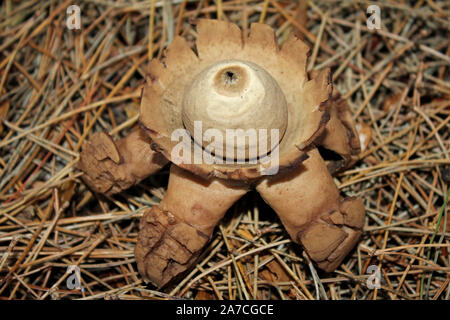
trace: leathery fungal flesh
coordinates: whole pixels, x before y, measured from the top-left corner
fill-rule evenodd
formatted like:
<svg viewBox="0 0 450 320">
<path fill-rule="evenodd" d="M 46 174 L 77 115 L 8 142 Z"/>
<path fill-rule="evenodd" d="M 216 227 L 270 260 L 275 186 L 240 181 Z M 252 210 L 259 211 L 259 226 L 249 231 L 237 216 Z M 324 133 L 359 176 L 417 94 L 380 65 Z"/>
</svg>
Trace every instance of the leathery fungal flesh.
<svg viewBox="0 0 450 320">
<path fill-rule="evenodd" d="M 279 48 L 273 29 L 265 24 L 252 23 L 248 37 L 244 36 L 238 26 L 227 22 L 211 20 L 198 20 L 197 25 L 197 37 L 194 52 L 182 37 L 176 37 L 166 50 L 162 61 L 154 60 L 150 62 L 141 100 L 139 128 L 123 139 L 115 141 L 105 133 L 96 133 L 84 146 L 80 158 L 79 168 L 84 172 L 83 179 L 94 191 L 109 194 L 118 193 L 139 182 L 171 162 L 169 181 L 167 191 L 160 204 L 145 210 L 140 222 L 140 229 L 135 255 L 139 272 L 144 279 L 163 287 L 192 266 L 211 237 L 214 229 L 230 207 L 251 189 L 256 189 L 264 200 L 277 214 L 293 241 L 302 245 L 311 259 L 323 270 L 331 271 L 338 267 L 360 238 L 364 221 L 365 209 L 361 198 L 342 197 L 332 178 L 333 173 L 352 164 L 357 160 L 360 147 L 348 105 L 333 92 L 329 69 L 309 75 L 306 70 L 309 48 L 292 34 Z M 206 132 L 226 136 L 227 130 L 264 130 L 278 133 L 264 141 L 258 134 L 255 139 L 231 139 L 204 139 L 193 133 L 198 121 Z M 173 138 L 173 134 L 178 128 L 186 131 L 190 144 L 179 155 L 180 142 Z M 226 161 L 200 162 L 193 159 L 197 151 Z M 330 159 L 322 157 L 320 150 L 327 150 L 337 156 Z M 277 162 L 265 161 L 276 152 Z"/>
</svg>

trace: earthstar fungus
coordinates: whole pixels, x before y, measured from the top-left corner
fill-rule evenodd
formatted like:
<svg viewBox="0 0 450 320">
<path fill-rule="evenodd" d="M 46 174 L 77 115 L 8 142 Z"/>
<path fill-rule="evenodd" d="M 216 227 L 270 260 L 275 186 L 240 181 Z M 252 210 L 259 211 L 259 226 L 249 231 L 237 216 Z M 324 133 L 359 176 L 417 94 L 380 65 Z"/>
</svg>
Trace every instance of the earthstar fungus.
<svg viewBox="0 0 450 320">
<path fill-rule="evenodd" d="M 80 169 L 84 172 L 83 179 L 95 191 L 110 194 L 119 192 L 135 184 L 171 162 L 168 189 L 161 203 L 145 211 L 140 223 L 140 229 L 135 255 L 139 271 L 143 278 L 161 287 L 191 267 L 212 235 L 214 229 L 229 208 L 250 189 L 255 188 L 278 215 L 293 241 L 301 244 L 319 267 L 327 271 L 335 269 L 359 240 L 364 222 L 365 210 L 361 198 L 342 198 L 330 174 L 355 163 L 360 147 L 349 109 L 345 101 L 332 94 L 329 69 L 309 76 L 306 70 L 309 48 L 292 34 L 280 49 L 273 31 L 268 25 L 253 23 L 247 38 L 235 24 L 212 20 L 198 20 L 197 27 L 196 54 L 181 37 L 176 37 L 166 50 L 163 61 L 151 60 L 141 100 L 139 129 L 116 143 L 106 133 L 97 133 L 85 145 L 80 158 Z M 200 120 L 204 130 L 210 129 L 225 135 L 228 129 L 259 130 L 275 130 L 279 134 L 262 145 L 260 136 L 256 141 L 244 140 L 230 145 L 229 141 L 205 141 L 195 136 L 195 122 Z M 172 134 L 181 128 L 188 132 L 192 153 L 185 153 L 182 162 L 175 151 L 180 141 L 174 141 Z M 219 159 L 232 159 L 234 163 L 206 162 L 196 163 L 194 156 L 196 150 Z M 325 161 L 318 149 L 334 153 L 337 157 Z M 275 169 L 273 162 L 265 161 L 276 151 L 278 156 Z"/>
</svg>

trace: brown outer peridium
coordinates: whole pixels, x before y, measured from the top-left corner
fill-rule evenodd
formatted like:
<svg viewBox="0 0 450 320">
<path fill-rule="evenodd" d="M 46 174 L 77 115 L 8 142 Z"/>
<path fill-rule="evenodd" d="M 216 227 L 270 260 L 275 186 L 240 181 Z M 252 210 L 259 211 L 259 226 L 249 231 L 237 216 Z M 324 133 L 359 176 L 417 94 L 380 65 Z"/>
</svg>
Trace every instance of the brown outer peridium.
<svg viewBox="0 0 450 320">
<path fill-rule="evenodd" d="M 343 160 L 339 160 L 329 161 L 327 164 L 329 171 L 333 174 L 338 171 L 351 166 L 359 159 L 359 154 L 361 150 L 359 138 L 352 118 L 350 109 L 346 101 L 341 98 L 339 93 L 335 93 L 325 104 L 325 106 L 329 111 L 330 119 L 327 123 L 323 132 L 315 141 L 314 143 L 337 153 Z"/>
<path fill-rule="evenodd" d="M 294 242 L 301 243 L 314 261 L 324 270 L 331 271 L 337 267 L 357 242 L 362 232 L 365 211 L 361 198 L 342 198 L 317 149 L 313 148 L 308 151 L 309 158 L 288 175 L 280 175 L 264 179 L 256 188 L 264 200 L 275 210 Z"/>
<path fill-rule="evenodd" d="M 225 60 L 241 60 L 255 63 L 267 71 L 278 83 L 287 101 L 288 111 L 288 122 L 285 134 L 279 145 L 279 171 L 290 170 L 306 158 L 304 150 L 323 132 L 326 123 L 329 119 L 329 112 L 323 105 L 331 95 L 330 73 L 328 69 L 320 72 L 313 79 L 309 80 L 306 71 L 306 65 L 309 48 L 292 34 L 280 50 L 276 41 L 274 31 L 267 25 L 255 23 L 251 25 L 249 37 L 242 41 L 243 36 L 241 30 L 234 24 L 222 21 L 202 20 L 197 23 L 198 36 L 196 42 L 198 56 L 191 50 L 183 38 L 178 37 L 167 47 L 164 63 L 154 60 L 150 63 L 147 81 L 142 94 L 140 123 L 152 139 L 152 148 L 179 166 L 207 179 L 214 177 L 236 180 L 249 180 L 261 177 L 268 166 L 259 162 L 255 164 L 195 164 L 193 158 L 189 163 L 173 161 L 172 150 L 180 141 L 172 141 L 171 136 L 175 130 L 184 128 L 181 111 L 184 91 L 195 76 L 210 65 Z M 195 144 L 189 143 L 192 148 Z"/>
<path fill-rule="evenodd" d="M 103 132 L 95 133 L 90 141 L 86 141 L 81 152 L 78 168 L 84 172 L 82 178 L 94 191 L 102 193 L 111 194 L 117 193 L 129 188 L 160 169 L 167 163 L 167 159 L 160 154 L 151 149 L 150 140 L 146 133 L 139 128 L 137 128 L 126 137 L 116 142 L 107 134 Z"/>
<path fill-rule="evenodd" d="M 302 244 L 310 256 L 323 270 L 330 271 L 337 267 L 359 238 L 364 220 L 364 207 L 360 198 L 341 198 L 324 161 L 315 147 L 319 145 L 334 151 L 343 157 L 345 166 L 349 165 L 356 157 L 359 147 L 348 106 L 338 99 L 330 99 L 331 85 L 328 71 L 317 74 L 312 80 L 307 80 L 305 69 L 307 52 L 305 45 L 292 36 L 279 51 L 273 32 L 267 25 L 252 24 L 250 35 L 243 48 L 240 30 L 234 25 L 222 22 L 201 21 L 198 26 L 199 33 L 197 48 L 203 66 L 234 54 L 242 50 L 252 62 L 258 57 L 284 56 L 283 61 L 291 66 L 282 75 L 273 75 L 284 89 L 292 85 L 288 95 L 291 104 L 289 124 L 287 130 L 289 138 L 281 143 L 292 142 L 288 147 L 280 145 L 280 171 L 276 176 L 262 177 L 255 166 L 228 167 L 172 165 L 167 193 L 160 205 L 154 206 L 145 212 L 140 224 L 140 230 L 135 253 L 139 271 L 145 278 L 162 287 L 189 268 L 196 261 L 203 247 L 208 241 L 214 228 L 230 206 L 246 192 L 250 185 L 248 180 L 255 179 L 252 183 L 258 183 L 257 189 L 265 200 L 278 214 L 293 240 Z M 170 160 L 170 137 L 165 116 L 179 124 L 179 109 L 170 110 L 161 108 L 175 105 L 183 86 L 178 83 L 172 86 L 171 78 L 181 79 L 183 74 L 196 75 L 189 72 L 189 67 L 198 63 L 198 58 L 181 38 L 176 38 L 166 51 L 165 66 L 155 60 L 151 61 L 148 82 L 143 92 L 141 107 L 140 130 L 116 143 L 106 134 L 95 134 L 91 143 L 87 143 L 81 155 L 80 167 L 85 173 L 84 180 L 97 191 L 112 193 L 120 191 L 138 182 L 161 167 L 167 160 L 158 159 L 158 151 Z M 294 121 L 293 97 L 299 98 L 299 91 L 303 96 L 302 108 L 306 129 Z M 273 70 L 274 60 L 264 59 L 266 69 Z M 295 128 L 303 133 L 297 136 Z M 296 87 L 291 83 L 298 83 L 303 85 Z"/>
<path fill-rule="evenodd" d="M 248 191 L 248 187 L 244 185 L 239 186 L 233 185 L 225 181 L 217 179 L 206 181 L 172 164 L 171 167 L 168 188 L 165 196 L 161 203 L 146 211 L 140 222 L 140 230 L 135 255 L 139 271 L 142 276 L 156 285 L 162 287 L 192 266 L 199 255 L 200 251 L 210 238 L 214 228 L 219 222 L 227 210 L 241 197 Z"/>
</svg>

